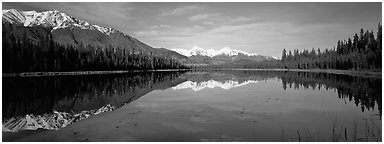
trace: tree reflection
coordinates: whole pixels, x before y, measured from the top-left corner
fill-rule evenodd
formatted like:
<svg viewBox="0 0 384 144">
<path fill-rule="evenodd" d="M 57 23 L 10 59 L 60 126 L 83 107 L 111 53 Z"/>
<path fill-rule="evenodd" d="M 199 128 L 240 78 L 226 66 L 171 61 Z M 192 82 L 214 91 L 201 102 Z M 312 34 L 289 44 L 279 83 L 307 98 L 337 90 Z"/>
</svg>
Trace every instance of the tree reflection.
<svg viewBox="0 0 384 144">
<path fill-rule="evenodd" d="M 116 107 L 120 107 L 125 104 L 129 103 L 150 92 L 157 89 L 165 89 L 176 85 L 186 80 L 178 77 L 184 72 L 143 72 L 139 73 L 118 74 L 110 75 L 93 75 L 71 76 L 34 77 L 23 77 L 3 78 L 3 111 L 3 119 L 30 114 L 39 114 L 52 113 L 53 110 L 64 112 L 77 113 L 86 110 L 94 110 L 109 104 Z"/>
<path fill-rule="evenodd" d="M 356 106 L 360 107 L 363 112 L 366 110 L 374 110 L 376 103 L 379 114 L 381 118 L 381 96 L 382 92 L 381 88 L 382 84 L 381 82 L 381 78 L 370 77 L 354 76 L 338 74 L 305 72 L 283 71 L 255 70 L 257 71 L 249 70 L 242 71 L 240 70 L 229 70 L 227 71 L 208 71 L 204 73 L 204 76 L 194 76 L 199 78 L 203 77 L 220 81 L 226 80 L 230 80 L 234 79 L 241 83 L 248 80 L 256 80 L 260 81 L 269 79 L 274 78 L 278 78 L 282 80 L 282 86 L 285 91 L 288 88 L 299 90 L 300 88 L 316 90 L 319 90 L 323 88 L 327 90 L 332 89 L 336 90 L 340 99 L 344 99 L 355 103 Z M 193 81 L 199 81 L 198 79 Z"/>
<path fill-rule="evenodd" d="M 381 117 L 381 96 L 382 92 L 381 87 L 381 78 L 362 77 L 345 75 L 324 73 L 297 72 L 286 72 L 281 75 L 283 89 L 286 91 L 287 87 L 297 89 L 303 88 L 306 89 L 318 89 L 325 88 L 326 90 L 330 89 L 334 89 L 337 91 L 339 99 L 344 99 L 350 101 L 351 103 L 353 100 L 356 106 L 360 106 L 362 111 L 369 110 L 374 110 L 376 103 Z"/>
<path fill-rule="evenodd" d="M 282 71 L 192 71 L 187 73 L 181 72 L 146 72 L 122 74 L 69 76 L 29 77 L 23 77 L 3 78 L 3 119 L 29 114 L 41 114 L 50 113 L 54 110 L 62 112 L 77 113 L 86 110 L 94 110 L 109 104 L 117 108 L 129 103 L 154 90 L 173 87 L 187 80 L 199 82 L 212 79 L 218 81 L 233 80 L 242 83 L 251 80 L 263 81 L 273 78 L 281 79 L 283 89 L 286 90 L 287 88 L 298 89 L 302 88 L 315 90 L 326 89 L 333 89 L 338 92 L 338 97 L 347 101 L 353 102 L 363 110 L 374 110 L 376 104 L 381 118 L 381 78 L 376 78 L 352 76 L 335 74 L 302 72 Z"/>
</svg>

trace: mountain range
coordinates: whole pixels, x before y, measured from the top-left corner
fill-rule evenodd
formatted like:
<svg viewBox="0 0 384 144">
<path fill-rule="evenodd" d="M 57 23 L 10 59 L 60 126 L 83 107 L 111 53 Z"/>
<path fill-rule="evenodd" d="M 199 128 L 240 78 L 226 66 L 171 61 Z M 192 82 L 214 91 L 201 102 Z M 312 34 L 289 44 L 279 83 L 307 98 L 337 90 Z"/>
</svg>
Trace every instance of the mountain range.
<svg viewBox="0 0 384 144">
<path fill-rule="evenodd" d="M 207 50 L 203 48 L 197 47 L 196 46 L 189 50 L 183 49 L 170 49 L 177 52 L 185 56 L 189 57 L 190 60 L 198 64 L 215 65 L 219 65 L 231 63 L 245 63 L 258 62 L 268 60 L 278 60 L 276 57 L 259 55 L 260 54 L 254 53 L 250 53 L 235 49 L 232 49 L 228 47 L 225 47 L 219 50 L 209 49 Z"/>
<path fill-rule="evenodd" d="M 193 48 L 189 50 L 181 49 L 172 49 L 172 50 L 177 52 L 181 54 L 189 57 L 191 56 L 198 55 L 212 57 L 220 55 L 233 56 L 235 56 L 241 54 L 247 56 L 255 56 L 259 54 L 252 54 L 242 51 L 234 49 L 232 49 L 228 47 L 223 48 L 219 50 L 216 50 L 212 49 L 206 50 L 202 48 L 198 47 L 193 47 Z"/>
<path fill-rule="evenodd" d="M 205 66 L 214 65 L 219 65 L 229 63 L 239 63 L 239 61 L 254 62 L 258 62 L 268 60 L 276 60 L 276 58 L 269 56 L 264 56 L 256 54 L 252 54 L 242 51 L 226 47 L 220 50 L 215 50 L 211 49 L 207 50 L 198 47 L 194 47 L 190 50 L 178 49 L 154 48 L 144 43 L 133 37 L 113 28 L 104 27 L 81 20 L 56 10 L 39 12 L 33 11 L 21 11 L 14 9 L 10 9 L 8 10 L 2 10 L 3 17 L 2 15 L 3 32 L 11 34 L 21 38 L 26 37 L 30 40 L 37 42 L 41 41 L 44 39 L 52 39 L 57 43 L 64 45 L 69 45 L 76 46 L 87 45 L 104 48 L 122 48 L 134 53 L 144 53 L 168 59 L 172 59 L 186 65 L 201 65 Z"/>
</svg>

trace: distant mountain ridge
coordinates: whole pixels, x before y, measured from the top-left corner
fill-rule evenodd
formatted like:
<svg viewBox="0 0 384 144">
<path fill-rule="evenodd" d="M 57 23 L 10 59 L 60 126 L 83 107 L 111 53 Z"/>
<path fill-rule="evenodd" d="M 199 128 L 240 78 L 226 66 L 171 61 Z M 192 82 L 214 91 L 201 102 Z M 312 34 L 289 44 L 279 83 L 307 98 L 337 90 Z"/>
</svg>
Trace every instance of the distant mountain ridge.
<svg viewBox="0 0 384 144">
<path fill-rule="evenodd" d="M 219 50 L 209 49 L 207 50 L 203 48 L 197 47 L 196 46 L 189 50 L 183 49 L 170 49 L 176 52 L 189 58 L 190 60 L 191 65 L 205 66 L 214 65 L 232 64 L 237 63 L 237 64 L 258 62 L 269 60 L 278 60 L 278 58 L 270 56 L 266 56 L 260 55 L 256 53 L 250 53 L 243 51 L 235 49 L 232 49 L 228 47 L 225 47 Z"/>
<path fill-rule="evenodd" d="M 177 52 L 181 54 L 189 57 L 192 56 L 198 55 L 212 57 L 220 55 L 233 56 L 241 54 L 248 56 L 254 56 L 259 55 L 256 53 L 252 54 L 250 53 L 238 50 L 229 48 L 230 47 L 225 47 L 219 50 L 210 49 L 206 50 L 202 48 L 198 47 L 193 47 L 193 48 L 189 50 L 183 49 L 170 49 Z"/>
</svg>

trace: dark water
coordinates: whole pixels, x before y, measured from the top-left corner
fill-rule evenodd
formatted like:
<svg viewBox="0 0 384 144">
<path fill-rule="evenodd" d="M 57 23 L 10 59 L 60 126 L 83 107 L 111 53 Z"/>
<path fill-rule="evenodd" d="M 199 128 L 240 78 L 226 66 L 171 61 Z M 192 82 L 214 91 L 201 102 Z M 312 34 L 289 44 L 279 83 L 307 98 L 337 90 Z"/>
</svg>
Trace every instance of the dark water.
<svg viewBox="0 0 384 144">
<path fill-rule="evenodd" d="M 27 130 L 36 130 L 45 129 L 54 135 L 68 130 L 77 129 L 94 141 L 381 141 L 381 100 L 382 94 L 381 78 L 372 78 L 320 73 L 294 72 L 242 71 L 190 71 L 188 72 L 157 72 L 103 75 L 3 78 L 3 133 L 20 134 Z M 52 139 L 50 141 L 81 141 L 71 137 Z M 23 135 L 17 137 L 23 139 Z"/>
</svg>

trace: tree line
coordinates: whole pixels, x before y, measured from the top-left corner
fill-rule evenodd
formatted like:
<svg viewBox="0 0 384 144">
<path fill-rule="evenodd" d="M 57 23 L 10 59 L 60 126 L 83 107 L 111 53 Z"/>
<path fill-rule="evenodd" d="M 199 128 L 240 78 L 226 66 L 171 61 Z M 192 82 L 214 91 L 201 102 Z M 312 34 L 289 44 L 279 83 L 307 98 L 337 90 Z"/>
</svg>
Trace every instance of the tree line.
<svg viewBox="0 0 384 144">
<path fill-rule="evenodd" d="M 39 37 L 41 40 L 35 40 L 28 38 L 25 36 L 21 38 L 3 31 L 3 73 L 34 72 L 45 72 L 49 71 L 53 72 L 60 71 L 98 71 L 121 70 L 143 70 L 164 69 L 187 68 L 173 58 L 160 57 L 152 53 L 145 53 L 118 47 L 108 46 L 104 48 L 98 46 L 94 46 L 83 44 L 79 44 L 78 46 L 70 45 L 62 45 L 55 42 L 50 34 L 47 38 Z"/>
<path fill-rule="evenodd" d="M 326 69 L 357 70 L 381 70 L 381 65 L 382 57 L 381 59 L 382 44 L 381 31 L 382 27 L 379 23 L 378 28 L 377 37 L 375 38 L 374 32 L 362 29 L 359 34 L 355 34 L 353 38 L 348 38 L 348 40 L 339 40 L 335 48 L 322 51 L 319 49 L 315 50 L 313 47 L 311 51 L 306 50 L 302 51 L 296 49 L 292 51 L 294 52 L 283 50 L 282 53 L 282 57 L 281 61 L 283 64 L 284 68 L 312 69 L 318 68 L 319 69 Z"/>
<path fill-rule="evenodd" d="M 353 38 L 349 38 L 346 40 L 339 40 L 336 45 L 333 49 L 326 49 L 322 51 L 318 48 L 318 49 L 313 48 L 310 50 L 306 49 L 302 51 L 296 49 L 288 51 L 283 48 L 281 60 L 266 60 L 258 62 L 244 61 L 238 61 L 221 65 L 215 66 L 213 68 L 230 68 L 259 69 L 283 68 L 288 69 L 328 69 L 351 70 L 358 70 L 381 71 L 381 63 L 382 59 L 381 55 L 382 49 L 382 26 L 379 22 L 377 34 L 375 38 L 374 32 L 362 29 L 361 29 L 359 34 L 355 34 Z"/>
</svg>

